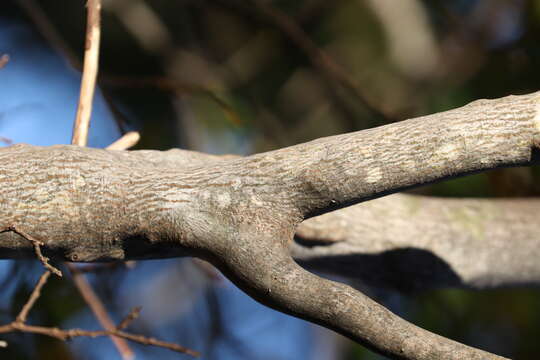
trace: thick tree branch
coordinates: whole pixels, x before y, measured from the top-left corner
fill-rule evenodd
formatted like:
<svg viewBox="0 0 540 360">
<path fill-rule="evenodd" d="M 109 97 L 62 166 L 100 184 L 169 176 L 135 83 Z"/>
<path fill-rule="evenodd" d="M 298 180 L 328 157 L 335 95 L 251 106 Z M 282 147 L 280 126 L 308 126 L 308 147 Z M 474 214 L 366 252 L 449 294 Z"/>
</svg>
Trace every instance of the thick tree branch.
<svg viewBox="0 0 540 360">
<path fill-rule="evenodd" d="M 286 179 L 279 179 L 290 186 L 287 193 L 289 200 L 293 197 L 296 206 L 302 210 L 302 214 L 307 217 L 355 203 L 438 180 L 484 170 L 507 166 L 529 165 L 540 160 L 536 148 L 540 143 L 540 118 L 538 114 L 539 93 L 522 96 L 511 96 L 495 100 L 479 100 L 457 109 L 358 132 L 325 138 L 292 147 L 288 152 L 286 165 L 282 167 Z M 282 155 L 284 151 L 277 151 L 264 156 L 266 162 Z"/>
<path fill-rule="evenodd" d="M 291 250 L 293 257 L 309 268 L 367 282 L 377 286 L 385 286 L 404 291 L 421 290 L 446 287 L 461 287 L 479 289 L 514 286 L 540 286 L 540 278 L 540 224 L 537 219 L 540 212 L 540 199 L 450 199 L 401 194 L 397 194 L 364 203 L 307 220 L 299 226 Z"/>
<path fill-rule="evenodd" d="M 163 153 L 148 151 L 124 152 L 82 148 L 72 146 L 36 147 L 21 145 L 0 149 L 0 227 L 17 226 L 23 232 L 43 240 L 43 255 L 69 261 L 104 261 L 194 255 L 210 261 L 253 297 L 270 306 L 333 329 L 388 356 L 409 359 L 450 358 L 490 359 L 499 357 L 464 346 L 430 333 L 406 322 L 351 288 L 316 277 L 297 266 L 288 252 L 296 227 L 304 218 L 428 182 L 496 167 L 530 164 L 538 160 L 533 150 L 540 142 L 540 122 L 537 118 L 539 93 L 475 102 L 459 109 L 364 131 L 321 139 L 308 143 L 244 158 L 211 156 L 178 150 Z M 32 256 L 31 244 L 15 232 L 0 233 L 0 258 Z"/>
<path fill-rule="evenodd" d="M 238 244 L 239 251 L 234 251 L 234 255 L 228 257 L 228 249 L 217 249 L 218 258 L 212 260 L 221 270 L 241 288 L 257 300 L 275 309 L 319 324 L 336 331 L 379 353 L 395 359 L 504 359 L 495 355 L 465 346 L 427 331 L 407 322 L 361 293 L 346 285 L 321 278 L 303 269 L 292 260 L 284 244 L 280 240 L 283 233 L 275 234 L 271 228 L 265 230 L 265 238 L 253 239 L 252 233 L 242 234 L 235 234 L 234 242 Z"/>
</svg>

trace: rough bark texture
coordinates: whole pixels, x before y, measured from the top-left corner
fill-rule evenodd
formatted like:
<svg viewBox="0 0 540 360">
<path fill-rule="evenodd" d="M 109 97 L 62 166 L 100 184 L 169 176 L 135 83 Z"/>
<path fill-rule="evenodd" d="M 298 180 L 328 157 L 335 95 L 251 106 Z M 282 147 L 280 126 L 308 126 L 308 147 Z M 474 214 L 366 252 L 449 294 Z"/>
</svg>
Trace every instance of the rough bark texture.
<svg viewBox="0 0 540 360">
<path fill-rule="evenodd" d="M 502 166 L 529 165 L 538 160 L 535 148 L 540 142 L 540 122 L 537 117 L 540 94 L 534 94 L 479 101 L 458 109 L 359 132 L 325 138 L 283 149 L 242 158 L 232 156 L 219 157 L 179 150 L 166 152 L 146 151 L 110 151 L 69 146 L 39 147 L 20 145 L 0 149 L 0 229 L 14 227 L 43 242 L 43 254 L 57 260 L 80 261 L 126 260 L 191 255 L 208 259 L 245 291 L 264 304 L 333 329 L 381 353 L 394 358 L 415 359 L 490 359 L 499 357 L 454 342 L 423 330 L 403 320 L 350 287 L 320 278 L 304 270 L 292 260 L 289 249 L 297 226 L 303 219 L 436 180 Z M 437 205 L 425 201 L 413 215 L 427 224 L 434 236 L 408 245 L 444 259 L 446 269 L 437 268 L 443 284 L 487 285 L 515 281 L 523 283 L 530 282 L 536 268 L 530 259 L 514 274 L 502 274 L 470 265 L 464 256 L 469 250 L 486 247 L 479 239 L 491 237 L 490 217 L 480 225 L 469 217 L 482 217 L 492 203 L 449 203 L 447 213 L 438 214 L 428 209 Z M 371 252 L 404 249 L 395 231 L 409 214 L 402 208 L 415 200 L 394 196 L 387 217 L 395 217 L 393 227 L 373 222 L 381 211 L 371 202 L 356 210 L 368 217 L 344 236 L 365 255 L 358 233 L 371 232 L 373 242 L 385 239 L 380 245 L 373 243 Z M 34 257 L 33 243 L 12 231 L 0 233 L 0 258 Z M 299 238 L 323 239 L 339 243 L 334 235 L 320 229 L 320 219 L 313 219 L 300 227 Z M 445 237 L 437 236 L 436 227 L 454 215 L 458 219 L 446 228 L 461 238 L 445 245 Z M 342 234 L 357 215 L 337 214 Z M 524 214 L 538 203 L 512 202 L 517 214 Z M 304 254 L 306 247 L 292 244 L 293 253 L 306 261 L 314 258 Z M 502 239 L 508 234 L 497 230 L 498 240 L 493 243 L 502 251 L 509 248 Z M 490 266 L 498 254 L 486 252 L 484 266 Z M 530 217 L 518 217 L 525 229 Z M 378 224 L 388 227 L 377 238 Z M 359 276 L 365 276 L 365 270 L 352 269 Z M 446 255 L 445 246 L 456 251 Z M 522 242 L 539 241 L 532 236 Z M 501 218 L 512 221 L 509 213 Z M 448 268 L 454 273 L 447 280 Z"/>
</svg>

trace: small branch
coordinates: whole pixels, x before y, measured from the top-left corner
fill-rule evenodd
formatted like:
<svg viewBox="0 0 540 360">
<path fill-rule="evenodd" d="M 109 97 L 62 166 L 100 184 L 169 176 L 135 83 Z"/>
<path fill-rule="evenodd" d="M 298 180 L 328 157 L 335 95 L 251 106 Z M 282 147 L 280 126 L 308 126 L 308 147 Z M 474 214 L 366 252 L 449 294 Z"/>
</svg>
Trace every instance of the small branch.
<svg viewBox="0 0 540 360">
<path fill-rule="evenodd" d="M 85 51 L 79 103 L 74 128 L 72 140 L 72 144 L 82 146 L 86 146 L 93 99 L 98 69 L 100 34 L 100 22 L 101 0 L 88 0 L 87 5 L 88 12 L 87 21 L 87 27 Z"/>
<path fill-rule="evenodd" d="M 80 272 L 75 264 L 67 263 L 66 264 L 71 273 L 73 281 L 76 287 L 84 300 L 88 305 L 102 327 L 108 331 L 114 331 L 116 328 L 105 307 L 89 283 L 86 277 Z M 134 354 L 127 343 L 124 340 L 111 335 L 111 339 L 121 355 L 123 359 L 134 359 Z"/>
<path fill-rule="evenodd" d="M 28 325 L 24 323 L 13 322 L 11 324 L 0 326 L 0 333 L 7 333 L 17 331 L 25 333 L 30 333 L 43 335 L 55 338 L 64 341 L 77 337 L 90 337 L 92 338 L 104 336 L 113 336 L 139 343 L 145 345 L 149 345 L 168 349 L 173 351 L 190 355 L 194 357 L 199 357 L 200 353 L 186 347 L 173 343 L 162 341 L 152 337 L 147 337 L 143 335 L 129 333 L 118 330 L 102 330 L 92 331 L 80 329 L 74 329 L 64 330 L 53 327 L 47 327 Z"/>
<path fill-rule="evenodd" d="M 165 342 L 154 338 L 141 335 L 128 333 L 121 330 L 130 324 L 129 323 L 138 317 L 140 308 L 134 308 L 122 322 L 118 325 L 109 330 L 90 331 L 79 329 L 74 329 L 64 330 L 54 327 L 46 327 L 30 325 L 26 324 L 27 317 L 29 312 L 39 298 L 43 287 L 52 273 L 48 270 L 42 274 L 29 298 L 14 321 L 6 325 L 0 326 L 0 333 L 8 333 L 17 331 L 25 333 L 30 333 L 44 335 L 56 338 L 65 341 L 77 337 L 90 337 L 107 336 L 116 337 L 136 342 L 145 345 L 150 345 L 164 348 L 181 353 L 184 353 L 196 357 L 200 355 L 198 352 L 174 343 Z M 7 347 L 6 341 L 0 341 L 0 347 Z"/>
<path fill-rule="evenodd" d="M 28 300 L 24 305 L 18 316 L 16 318 L 15 322 L 21 323 L 25 323 L 29 312 L 32 308 L 35 303 L 41 295 L 41 290 L 46 283 L 51 273 L 49 270 L 46 270 L 40 277 L 37 283 Z"/>
<path fill-rule="evenodd" d="M 41 247 L 44 243 L 36 239 L 27 233 L 21 230 L 14 226 L 8 226 L 0 231 L 0 233 L 4 232 L 8 232 L 10 231 L 15 233 L 21 236 L 32 243 L 35 253 L 37 257 L 46 269 L 50 270 L 52 272 L 57 276 L 62 277 L 62 272 L 58 269 L 49 263 L 49 258 L 44 256 L 41 251 Z"/>
<path fill-rule="evenodd" d="M 109 333 L 115 336 L 121 337 L 144 345 L 150 345 L 165 348 L 176 352 L 183 353 L 190 355 L 194 357 L 199 357 L 200 353 L 180 345 L 173 343 L 162 341 L 158 339 L 151 337 L 147 337 L 142 335 L 138 335 L 132 334 L 117 330 L 109 332 Z M 102 335 L 107 335 L 106 333 Z"/>
<path fill-rule="evenodd" d="M 122 330 L 129 326 L 133 321 L 139 317 L 142 307 L 138 306 L 139 307 L 134 307 L 122 321 L 117 325 L 116 329 L 118 330 Z"/>
<path fill-rule="evenodd" d="M 137 131 L 132 131 L 125 134 L 119 139 L 114 142 L 107 147 L 106 149 L 111 150 L 125 150 L 130 148 L 134 146 L 138 143 L 140 139 L 140 135 Z"/>
<path fill-rule="evenodd" d="M 9 55 L 5 54 L 0 57 L 0 69 L 1 69 L 8 63 L 10 58 Z"/>
</svg>

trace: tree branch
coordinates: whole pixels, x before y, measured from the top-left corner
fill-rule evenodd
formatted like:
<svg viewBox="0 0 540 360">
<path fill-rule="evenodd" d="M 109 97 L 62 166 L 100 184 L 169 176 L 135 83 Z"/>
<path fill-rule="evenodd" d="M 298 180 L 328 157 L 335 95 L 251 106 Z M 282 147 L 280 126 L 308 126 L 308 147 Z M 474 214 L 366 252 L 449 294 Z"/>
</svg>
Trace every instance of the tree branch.
<svg viewBox="0 0 540 360">
<path fill-rule="evenodd" d="M 300 225 L 296 234 L 296 240 L 291 247 L 293 257 L 308 268 L 366 282 L 379 287 L 387 287 L 407 292 L 447 287 L 459 287 L 477 289 L 516 286 L 540 286 L 540 280 L 540 224 L 537 217 L 540 212 L 540 199 L 450 199 L 401 194 L 396 194 L 309 219 Z"/>
<path fill-rule="evenodd" d="M 358 132 L 325 138 L 292 147 L 287 152 L 287 164 L 295 164 L 293 169 L 284 168 L 285 176 L 290 178 L 277 180 L 289 185 L 287 192 L 289 200 L 293 196 L 295 204 L 305 217 L 317 215 L 358 202 L 383 196 L 390 193 L 444 179 L 499 167 L 530 165 L 539 161 L 538 150 L 534 150 L 540 143 L 540 123 L 538 113 L 539 93 L 521 96 L 511 96 L 495 100 L 479 100 L 457 109 Z M 266 161 L 272 160 L 274 155 L 283 156 L 285 149 L 259 156 Z"/>
<path fill-rule="evenodd" d="M 225 255 L 229 249 L 216 249 L 218 258 L 212 260 L 227 277 L 256 300 L 279 311 L 316 323 L 333 330 L 381 354 L 394 359 L 504 359 L 501 357 L 478 350 L 439 336 L 416 326 L 400 318 L 368 297 L 346 285 L 321 278 L 303 269 L 292 260 L 281 237 L 283 233 L 275 234 L 271 228 L 264 231 L 264 238 L 253 239 L 253 233 L 261 233 L 254 230 L 246 234 L 234 234 L 234 241 L 240 249 L 230 256 Z"/>
<path fill-rule="evenodd" d="M 294 263 L 288 249 L 297 225 L 305 218 L 432 181 L 497 167 L 531 164 L 539 159 L 534 147 L 540 145 L 539 93 L 487 101 L 478 101 L 459 109 L 364 131 L 321 139 L 304 144 L 244 158 L 231 156 L 219 157 L 178 150 L 166 152 L 146 151 L 111 151 L 70 146 L 37 147 L 21 145 L 0 149 L 0 220 L 9 226 L 24 224 L 25 231 L 42 240 L 45 255 L 68 261 L 99 261 L 156 258 L 190 255 L 209 260 L 253 297 L 268 305 L 335 330 L 383 354 L 396 358 L 418 359 L 439 358 L 494 359 L 498 357 L 437 336 L 406 322 L 350 287 L 322 279 L 305 271 Z M 31 245 L 12 232 L 0 233 L 0 258 L 27 257 L 32 254 Z"/>
<path fill-rule="evenodd" d="M 87 24 L 85 50 L 82 79 L 81 84 L 80 98 L 74 128 L 75 130 L 72 139 L 73 144 L 81 146 L 86 146 L 87 140 L 87 136 L 91 113 L 96 80 L 98 71 L 100 36 L 101 32 L 100 25 L 101 0 L 88 0 L 87 5 Z"/>
</svg>

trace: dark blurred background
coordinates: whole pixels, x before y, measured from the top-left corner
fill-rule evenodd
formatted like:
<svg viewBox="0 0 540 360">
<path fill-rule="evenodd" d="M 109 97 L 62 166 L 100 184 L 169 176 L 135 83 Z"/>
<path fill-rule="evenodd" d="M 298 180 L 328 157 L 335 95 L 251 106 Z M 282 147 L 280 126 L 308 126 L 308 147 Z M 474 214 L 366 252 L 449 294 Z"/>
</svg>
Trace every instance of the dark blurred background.
<svg viewBox="0 0 540 360">
<path fill-rule="evenodd" d="M 94 146 L 106 146 L 109 138 L 135 128 L 143 136 L 137 148 L 162 149 L 177 147 L 214 153 L 246 154 L 274 149 L 321 137 L 358 130 L 458 107 L 473 100 L 537 91 L 540 78 L 540 1 L 466 0 L 345 0 L 259 1 L 225 0 L 103 0 L 101 61 L 98 99 L 106 110 L 93 116 L 111 120 L 115 128 L 98 133 L 94 124 Z M 258 306 L 225 281 L 187 260 L 138 262 L 133 270 L 122 266 L 88 275 L 114 317 L 120 320 L 131 305 L 143 305 L 143 317 L 132 325 L 134 330 L 201 350 L 205 359 L 382 359 L 330 332 Z M 374 291 L 372 295 L 406 319 L 442 335 L 512 358 L 535 359 L 540 351 L 540 314 L 536 311 L 540 298 L 537 290 L 516 289 L 479 292 L 444 290 L 413 294 Z M 81 0 L 4 0 L 0 6 L 0 53 L 4 52 L 1 31 L 15 25 L 31 34 L 9 43 L 54 54 L 74 77 L 81 68 L 85 31 L 85 3 Z M 540 195 L 539 167 L 498 170 L 432 185 L 414 191 L 439 196 L 511 197 Z M 41 337 L 17 334 L 6 338 L 11 346 L 0 350 L 0 359 L 119 359 L 109 339 L 73 341 L 67 344 Z M 67 281 L 51 280 L 31 319 L 39 324 L 99 328 L 75 290 Z M 9 322 L 24 302 L 40 269 L 34 262 L 3 262 L 1 321 Z M 187 358 L 164 350 L 133 345 L 138 359 Z M 0 71 L 0 102 L 17 79 L 9 77 L 10 64 Z M 10 117 L 0 107 L 0 136 L 9 137 L 5 130 Z M 38 52 L 33 58 L 24 58 L 38 70 L 45 65 Z M 46 119 L 48 124 L 73 121 L 68 117 Z M 36 76 L 19 80 L 37 83 L 44 80 Z M 10 61 L 15 68 L 18 59 L 13 55 Z"/>
</svg>

